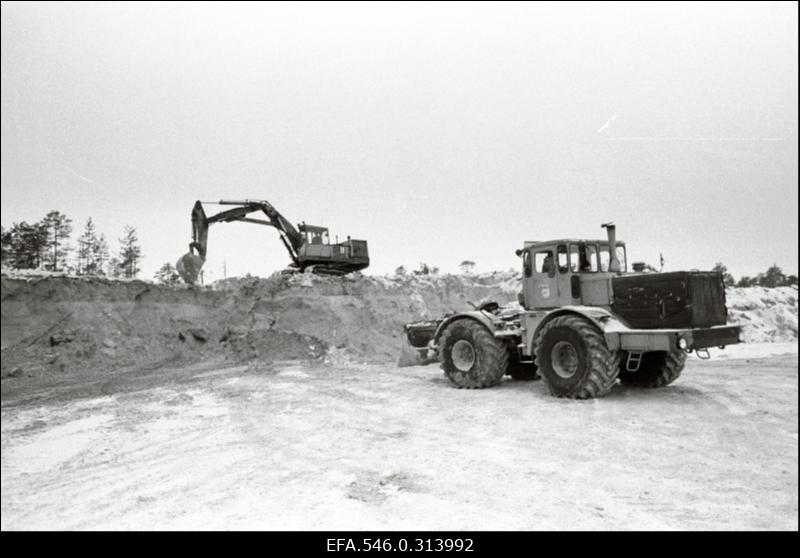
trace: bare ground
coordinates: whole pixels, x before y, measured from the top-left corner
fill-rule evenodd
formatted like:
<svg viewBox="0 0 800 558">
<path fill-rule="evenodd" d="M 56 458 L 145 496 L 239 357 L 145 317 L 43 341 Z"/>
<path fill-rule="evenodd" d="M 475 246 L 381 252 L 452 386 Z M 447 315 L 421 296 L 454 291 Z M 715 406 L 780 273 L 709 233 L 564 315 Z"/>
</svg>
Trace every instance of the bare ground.
<svg viewBox="0 0 800 558">
<path fill-rule="evenodd" d="M 382 365 L 325 366 L 291 362 L 233 367 L 208 363 L 175 369 L 151 368 L 53 378 L 8 378 L 2 382 L 2 529 L 311 529 L 551 530 L 555 529 L 798 529 L 798 362 L 797 355 L 747 360 L 690 361 L 678 383 L 662 390 L 635 390 L 619 386 L 606 398 L 581 402 L 551 398 L 540 383 L 505 382 L 495 389 L 472 391 L 452 389 L 436 366 L 401 368 Z"/>
</svg>

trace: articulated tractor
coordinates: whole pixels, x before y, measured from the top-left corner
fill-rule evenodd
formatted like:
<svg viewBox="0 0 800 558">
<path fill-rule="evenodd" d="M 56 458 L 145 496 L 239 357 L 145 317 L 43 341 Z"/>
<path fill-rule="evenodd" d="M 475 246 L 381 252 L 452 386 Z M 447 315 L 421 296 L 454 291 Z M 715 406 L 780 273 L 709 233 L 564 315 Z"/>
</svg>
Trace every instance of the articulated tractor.
<svg viewBox="0 0 800 558">
<path fill-rule="evenodd" d="M 567 239 L 527 243 L 515 253 L 522 258 L 522 290 L 518 298 L 523 311 L 507 312 L 493 302 L 467 312 L 447 315 L 440 320 L 417 322 L 405 325 L 406 338 L 422 360 L 437 358 L 450 381 L 459 388 L 485 388 L 498 384 L 506 374 L 517 380 L 542 379 L 553 396 L 584 399 L 606 395 L 618 379 L 626 385 L 645 387 L 663 387 L 675 381 L 683 370 L 687 354 L 695 351 L 700 358 L 709 358 L 708 348 L 740 343 L 740 327 L 728 325 L 724 285 L 721 273 L 696 271 L 655 273 L 628 271 L 625 243 L 616 240 L 614 224 L 608 223 L 606 240 Z"/>
</svg>

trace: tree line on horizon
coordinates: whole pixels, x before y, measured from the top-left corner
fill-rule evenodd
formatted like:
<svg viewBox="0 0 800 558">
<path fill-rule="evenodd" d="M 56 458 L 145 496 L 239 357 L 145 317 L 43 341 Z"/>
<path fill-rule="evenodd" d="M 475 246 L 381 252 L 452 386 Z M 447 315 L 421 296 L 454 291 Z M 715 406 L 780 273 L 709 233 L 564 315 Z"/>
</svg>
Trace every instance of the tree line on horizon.
<svg viewBox="0 0 800 558">
<path fill-rule="evenodd" d="M 105 234 L 98 232 L 91 217 L 85 222 L 82 234 L 77 240 L 77 250 L 69 243 L 73 230 L 71 219 L 59 211 L 51 209 L 41 221 L 31 224 L 24 221 L 14 224 L 8 229 L 0 225 L 0 264 L 4 268 L 42 270 L 88 276 L 135 278 L 140 271 L 139 265 L 143 256 L 136 229 L 124 224 L 123 236 L 118 239 L 119 249 L 112 255 Z M 771 288 L 798 284 L 798 276 L 786 273 L 775 263 L 765 271 L 754 276 L 743 276 L 737 281 L 723 263 L 717 261 L 712 270 L 721 273 L 726 287 L 749 287 L 758 286 Z M 162 283 L 172 284 L 181 282 L 176 270 L 170 263 L 164 263 L 153 278 Z M 419 269 L 409 272 L 414 275 L 437 275 L 440 268 L 421 263 Z M 463 260 L 459 266 L 465 275 L 471 274 L 476 263 L 470 260 Z M 409 271 L 403 265 L 394 270 L 396 275 L 405 275 Z"/>
<path fill-rule="evenodd" d="M 75 248 L 70 241 L 73 230 L 72 220 L 60 211 L 52 210 L 41 220 L 35 223 L 20 222 L 12 224 L 8 229 L 0 225 L 1 266 L 5 268 L 20 270 L 28 269 L 67 273 L 83 276 L 119 277 L 134 278 L 140 272 L 139 263 L 143 257 L 136 229 L 128 225 L 124 226 L 122 237 L 118 239 L 119 247 L 115 254 L 111 252 L 105 235 L 98 232 L 91 217 L 87 219 Z"/>
<path fill-rule="evenodd" d="M 717 262 L 711 270 L 721 273 L 725 287 L 751 287 L 758 286 L 770 288 L 798 285 L 798 276 L 791 274 L 787 275 L 777 264 L 773 264 L 767 270 L 752 277 L 744 275 L 737 281 L 722 262 Z M 429 266 L 422 262 L 419 269 L 410 271 L 415 275 L 438 274 L 439 268 Z M 473 273 L 476 263 L 470 260 L 464 260 L 458 265 L 463 275 L 469 275 Z M 395 275 L 406 275 L 409 271 L 402 265 L 395 270 Z M 647 264 L 644 268 L 651 273 L 659 270 Z M 515 272 L 514 267 L 508 271 Z"/>
<path fill-rule="evenodd" d="M 737 281 L 728 271 L 726 266 L 720 262 L 717 262 L 712 270 L 722 274 L 724 284 L 729 287 L 751 287 L 758 286 L 770 288 L 785 286 L 798 285 L 798 277 L 792 274 L 788 275 L 784 274 L 783 270 L 775 263 L 764 272 L 758 274 L 752 277 L 744 275 Z"/>
</svg>

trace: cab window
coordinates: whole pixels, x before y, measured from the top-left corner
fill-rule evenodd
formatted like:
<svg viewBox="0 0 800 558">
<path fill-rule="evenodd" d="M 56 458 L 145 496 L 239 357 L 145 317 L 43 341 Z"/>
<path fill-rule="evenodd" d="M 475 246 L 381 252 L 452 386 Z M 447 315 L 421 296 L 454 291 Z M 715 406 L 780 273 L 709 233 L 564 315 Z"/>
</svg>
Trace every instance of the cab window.
<svg viewBox="0 0 800 558">
<path fill-rule="evenodd" d="M 610 260 L 610 252 L 608 247 L 609 246 L 605 245 L 600 247 L 599 255 L 600 257 L 600 270 L 604 272 L 608 271 Z"/>
<path fill-rule="evenodd" d="M 306 231 L 306 242 L 309 244 L 313 244 L 317 245 L 324 244 L 329 244 L 329 239 L 327 231 Z"/>
<path fill-rule="evenodd" d="M 593 245 L 582 244 L 570 244 L 569 249 L 569 267 L 572 272 L 577 272 L 584 273 L 597 271 L 596 247 Z"/>
<path fill-rule="evenodd" d="M 616 249 L 618 259 L 620 263 L 620 270 L 623 272 L 627 271 L 626 262 L 626 255 L 624 246 L 617 246 Z"/>
<path fill-rule="evenodd" d="M 602 245 L 600 249 L 600 270 L 607 273 L 610 263 L 610 250 L 608 245 Z M 616 252 L 620 265 L 620 271 L 626 271 L 625 250 L 623 246 L 616 246 Z"/>
<path fill-rule="evenodd" d="M 588 272 L 598 272 L 597 253 L 597 247 L 592 244 L 588 244 L 584 246 L 584 259 L 581 263 L 581 271 Z"/>
<path fill-rule="evenodd" d="M 537 273 L 547 274 L 551 277 L 555 275 L 555 264 L 552 250 L 544 250 L 535 253 L 534 258 L 534 266 Z"/>
<path fill-rule="evenodd" d="M 532 273 L 531 258 L 531 252 L 526 250 L 523 254 L 523 269 L 525 277 L 530 277 Z"/>
<path fill-rule="evenodd" d="M 575 273 L 579 271 L 580 267 L 580 256 L 579 247 L 574 244 L 569 245 L 569 268 L 571 272 Z"/>
<path fill-rule="evenodd" d="M 569 263 L 567 249 L 566 245 L 562 244 L 557 247 L 557 256 L 558 270 L 560 274 L 564 274 L 568 272 L 569 268 Z"/>
</svg>

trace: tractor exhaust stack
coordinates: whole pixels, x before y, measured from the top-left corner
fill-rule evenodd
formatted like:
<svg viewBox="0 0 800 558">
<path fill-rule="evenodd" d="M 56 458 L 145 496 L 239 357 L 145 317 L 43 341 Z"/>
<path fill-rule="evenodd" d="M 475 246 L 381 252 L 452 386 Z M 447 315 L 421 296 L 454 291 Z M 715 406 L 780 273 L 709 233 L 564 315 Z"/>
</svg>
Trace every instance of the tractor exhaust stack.
<svg viewBox="0 0 800 558">
<path fill-rule="evenodd" d="M 610 258 L 608 271 L 614 273 L 620 272 L 621 268 L 616 249 L 616 241 L 615 226 L 613 222 L 609 222 L 601 225 L 607 229 L 608 240 L 609 244 Z"/>
</svg>

